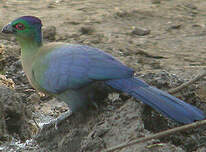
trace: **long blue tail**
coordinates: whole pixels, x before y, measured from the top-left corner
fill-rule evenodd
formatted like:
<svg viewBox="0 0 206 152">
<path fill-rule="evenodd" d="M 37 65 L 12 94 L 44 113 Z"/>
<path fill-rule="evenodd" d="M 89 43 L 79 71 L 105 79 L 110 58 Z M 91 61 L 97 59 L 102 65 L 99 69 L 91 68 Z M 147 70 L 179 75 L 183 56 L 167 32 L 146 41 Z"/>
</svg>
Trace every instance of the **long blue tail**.
<svg viewBox="0 0 206 152">
<path fill-rule="evenodd" d="M 125 92 L 134 97 L 138 100 L 150 106 L 164 115 L 172 119 L 185 124 L 191 123 L 197 120 L 201 120 L 205 118 L 205 116 L 203 112 L 197 108 L 169 94 L 151 86 L 150 86 L 141 80 L 140 80 L 136 78 L 129 78 L 125 79 L 121 79 L 111 80 L 106 81 L 106 84 L 118 90 Z"/>
</svg>

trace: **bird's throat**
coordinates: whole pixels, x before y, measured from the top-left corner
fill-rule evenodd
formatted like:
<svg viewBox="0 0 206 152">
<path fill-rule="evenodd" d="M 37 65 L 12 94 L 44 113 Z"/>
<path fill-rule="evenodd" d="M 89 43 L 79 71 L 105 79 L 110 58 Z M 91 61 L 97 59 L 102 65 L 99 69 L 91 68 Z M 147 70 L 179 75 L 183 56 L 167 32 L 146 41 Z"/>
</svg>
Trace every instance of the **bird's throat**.
<svg viewBox="0 0 206 152">
<path fill-rule="evenodd" d="M 37 42 L 33 39 L 26 39 L 20 38 L 18 39 L 17 37 L 17 40 L 19 43 L 21 47 L 21 59 L 24 71 L 26 72 L 30 69 L 34 58 L 36 53 L 38 52 L 42 45 L 42 43 Z"/>
<path fill-rule="evenodd" d="M 29 39 L 17 38 L 17 40 L 19 43 L 21 47 L 21 58 L 24 60 L 28 60 L 32 58 L 38 51 L 42 45 L 42 42 L 37 42 L 33 39 Z"/>
</svg>

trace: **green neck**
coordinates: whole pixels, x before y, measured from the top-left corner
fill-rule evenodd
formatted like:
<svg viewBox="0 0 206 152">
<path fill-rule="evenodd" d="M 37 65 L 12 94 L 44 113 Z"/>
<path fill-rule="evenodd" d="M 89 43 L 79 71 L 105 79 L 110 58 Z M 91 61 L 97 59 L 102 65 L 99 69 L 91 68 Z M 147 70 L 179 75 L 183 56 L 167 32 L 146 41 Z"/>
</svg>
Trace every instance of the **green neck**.
<svg viewBox="0 0 206 152">
<path fill-rule="evenodd" d="M 31 60 L 36 53 L 40 49 L 42 45 L 42 41 L 40 42 L 34 40 L 36 39 L 30 38 L 31 39 L 26 38 L 28 39 L 18 38 L 17 36 L 17 41 L 18 41 L 20 45 L 22 50 L 21 51 L 21 56 L 23 63 L 24 61 L 28 62 L 32 62 L 32 60 Z"/>
<path fill-rule="evenodd" d="M 19 38 L 17 36 L 17 41 L 18 41 L 21 47 L 21 58 L 23 66 L 24 67 L 26 68 L 28 64 L 28 67 L 31 63 L 32 65 L 33 58 L 38 51 L 41 47 L 42 46 L 42 42 L 40 43 L 39 43 L 33 39 L 27 39 L 29 38 L 25 39 Z"/>
</svg>

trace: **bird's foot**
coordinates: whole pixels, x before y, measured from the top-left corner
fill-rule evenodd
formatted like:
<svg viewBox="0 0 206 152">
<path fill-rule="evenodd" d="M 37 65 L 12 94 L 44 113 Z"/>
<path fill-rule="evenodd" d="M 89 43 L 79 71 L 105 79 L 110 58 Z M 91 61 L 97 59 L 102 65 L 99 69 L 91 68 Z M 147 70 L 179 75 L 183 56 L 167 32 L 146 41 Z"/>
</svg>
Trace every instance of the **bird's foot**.
<svg viewBox="0 0 206 152">
<path fill-rule="evenodd" d="M 47 123 L 43 124 L 41 128 L 40 126 L 41 130 L 41 131 L 47 129 L 47 128 L 51 128 L 53 125 L 57 131 L 58 127 L 58 125 L 64 120 L 70 116 L 72 115 L 72 114 L 71 110 L 69 110 L 63 113 L 58 117 L 54 119 L 53 119 Z"/>
</svg>

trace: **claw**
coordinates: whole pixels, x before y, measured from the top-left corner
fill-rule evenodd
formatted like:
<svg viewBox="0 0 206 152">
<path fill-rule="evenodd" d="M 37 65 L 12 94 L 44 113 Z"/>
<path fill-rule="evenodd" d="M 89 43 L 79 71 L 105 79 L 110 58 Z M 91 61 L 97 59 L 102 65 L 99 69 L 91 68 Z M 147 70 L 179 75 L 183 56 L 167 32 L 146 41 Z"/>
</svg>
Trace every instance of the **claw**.
<svg viewBox="0 0 206 152">
<path fill-rule="evenodd" d="M 69 110 L 65 112 L 58 117 L 54 120 L 55 122 L 55 127 L 56 131 L 58 128 L 58 124 L 59 124 L 64 120 L 70 116 L 71 116 L 72 113 L 71 110 Z"/>
</svg>

